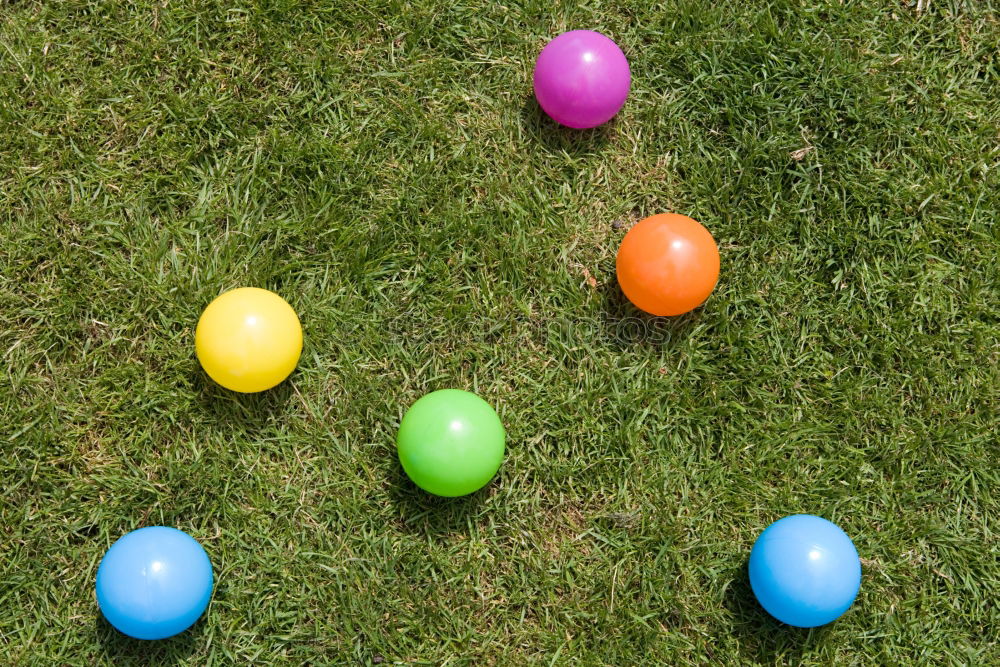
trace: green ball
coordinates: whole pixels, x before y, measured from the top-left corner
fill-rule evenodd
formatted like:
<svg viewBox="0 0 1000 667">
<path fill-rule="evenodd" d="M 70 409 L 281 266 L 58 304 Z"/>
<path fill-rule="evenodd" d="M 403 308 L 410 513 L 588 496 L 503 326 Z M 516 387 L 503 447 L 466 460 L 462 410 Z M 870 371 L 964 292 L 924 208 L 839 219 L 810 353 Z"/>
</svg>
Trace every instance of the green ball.
<svg viewBox="0 0 1000 667">
<path fill-rule="evenodd" d="M 505 432 L 499 417 L 489 404 L 473 393 L 455 389 L 444 389 L 427 394 L 412 405 L 401 421 L 397 439 L 398 456 L 405 472 L 416 485 L 428 492 L 439 496 L 454 497 L 470 494 L 485 486 L 499 469 L 505 450 Z"/>
</svg>

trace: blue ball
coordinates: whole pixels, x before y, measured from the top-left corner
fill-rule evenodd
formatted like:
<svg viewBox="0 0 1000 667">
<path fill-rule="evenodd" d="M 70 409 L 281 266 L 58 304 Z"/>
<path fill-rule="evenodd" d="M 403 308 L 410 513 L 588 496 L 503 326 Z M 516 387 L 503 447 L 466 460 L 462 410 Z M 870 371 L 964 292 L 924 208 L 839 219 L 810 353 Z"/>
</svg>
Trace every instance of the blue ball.
<svg viewBox="0 0 1000 667">
<path fill-rule="evenodd" d="M 850 538 L 834 523 L 814 515 L 793 515 L 778 520 L 765 529 L 753 546 L 749 561 L 749 577 L 754 594 L 765 610 L 781 622 L 794 626 L 807 628 L 823 625 L 840 617 L 851 605 L 860 589 L 861 569 L 859 556 Z"/>
<path fill-rule="evenodd" d="M 107 621 L 124 634 L 139 639 L 163 639 L 184 631 L 200 617 L 209 603 L 213 586 L 212 566 L 206 553 L 197 541 L 182 531 L 168 527 L 157 526 L 138 529 L 123 536 L 112 545 L 103 558 L 97 571 L 96 590 L 98 604 Z"/>
</svg>

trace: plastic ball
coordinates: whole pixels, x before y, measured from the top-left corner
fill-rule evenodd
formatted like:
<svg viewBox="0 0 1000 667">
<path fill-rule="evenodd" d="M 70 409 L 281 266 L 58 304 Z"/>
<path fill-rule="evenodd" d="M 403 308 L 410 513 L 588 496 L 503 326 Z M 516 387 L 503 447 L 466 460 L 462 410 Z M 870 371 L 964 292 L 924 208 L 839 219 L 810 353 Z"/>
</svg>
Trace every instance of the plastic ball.
<svg viewBox="0 0 1000 667">
<path fill-rule="evenodd" d="M 206 553 L 199 543 L 184 532 L 170 527 L 156 526 L 135 530 L 118 539 L 105 554 L 98 568 L 96 580 L 96 596 L 101 611 L 110 624 L 126 635 L 139 639 L 153 640 L 170 637 L 190 628 L 207 608 L 213 588 L 212 566 Z"/>
<path fill-rule="evenodd" d="M 687 216 L 676 214 L 657 214 L 640 221 L 625 236 L 618 251 L 616 263 L 617 277 L 623 293 L 638 308 L 656 316 L 669 316 L 683 314 L 701 305 L 710 295 L 718 281 L 720 261 L 717 245 L 710 232 L 698 222 Z"/>
<path fill-rule="evenodd" d="M 587 30 L 577 30 L 561 34 L 547 44 L 537 58 L 533 79 L 535 95 L 541 108 L 558 123 L 577 129 L 591 128 L 607 122 L 621 109 L 628 95 L 631 79 L 629 65 L 622 51 L 612 40 L 600 33 Z"/>
<path fill-rule="evenodd" d="M 749 561 L 749 573 L 751 586 L 757 599 L 767 612 L 780 621 L 789 625 L 807 628 L 826 624 L 840 617 L 852 604 L 860 589 L 861 577 L 860 559 L 852 541 L 837 525 L 823 518 L 811 515 L 792 515 L 779 520 L 765 529 L 753 546 Z"/>
<path fill-rule="evenodd" d="M 201 365 L 212 379 L 227 389 L 245 393 L 260 392 L 278 385 L 295 369 L 302 350 L 302 329 L 296 313 L 286 301 L 276 294 L 267 290 L 247 287 L 235 289 L 222 294 L 207 306 L 198 323 L 195 335 L 196 353 Z"/>
<path fill-rule="evenodd" d="M 415 484 L 426 491 L 439 496 L 454 497 L 473 493 L 487 484 L 499 469 L 505 450 L 505 433 L 502 423 L 492 406 L 473 393 L 455 389 L 444 389 L 427 394 L 414 403 L 402 418 L 397 439 L 397 452 L 404 471 Z"/>
</svg>

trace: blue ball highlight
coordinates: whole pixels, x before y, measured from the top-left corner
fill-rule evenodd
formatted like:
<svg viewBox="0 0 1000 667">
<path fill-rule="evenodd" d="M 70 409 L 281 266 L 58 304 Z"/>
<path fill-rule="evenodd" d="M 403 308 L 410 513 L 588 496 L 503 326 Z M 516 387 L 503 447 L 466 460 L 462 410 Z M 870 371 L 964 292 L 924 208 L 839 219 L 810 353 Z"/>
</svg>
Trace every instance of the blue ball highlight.
<svg viewBox="0 0 1000 667">
<path fill-rule="evenodd" d="M 124 634 L 139 639 L 151 640 L 167 638 L 182 632 L 195 623 L 208 606 L 213 586 L 212 566 L 206 552 L 197 541 L 182 531 L 170 527 L 157 526 L 142 528 L 128 533 L 115 542 L 106 553 L 99 566 L 96 579 L 97 603 L 108 622 Z"/>
<path fill-rule="evenodd" d="M 860 559 L 852 541 L 837 525 L 823 518 L 811 515 L 793 515 L 780 519 L 767 527 L 754 544 L 749 558 L 749 577 L 754 594 L 766 611 L 778 620 L 789 625 L 806 628 L 824 625 L 840 617 L 851 605 L 859 592 L 861 580 Z"/>
</svg>

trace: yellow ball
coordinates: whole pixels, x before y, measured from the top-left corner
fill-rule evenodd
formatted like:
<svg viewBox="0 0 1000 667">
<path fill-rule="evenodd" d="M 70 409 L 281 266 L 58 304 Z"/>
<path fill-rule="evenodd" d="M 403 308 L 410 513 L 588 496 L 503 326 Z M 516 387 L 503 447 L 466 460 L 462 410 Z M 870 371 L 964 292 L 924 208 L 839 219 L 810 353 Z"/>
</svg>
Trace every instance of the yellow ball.
<svg viewBox="0 0 1000 667">
<path fill-rule="evenodd" d="M 301 354 L 303 337 L 300 322 L 295 312 L 287 302 L 275 293 L 260 288 L 239 288 L 224 293 L 208 305 L 199 319 L 195 335 L 196 354 L 203 368 L 214 381 L 231 390 L 245 393 L 260 392 L 271 388 L 282 382 L 294 369 Z"/>
</svg>

